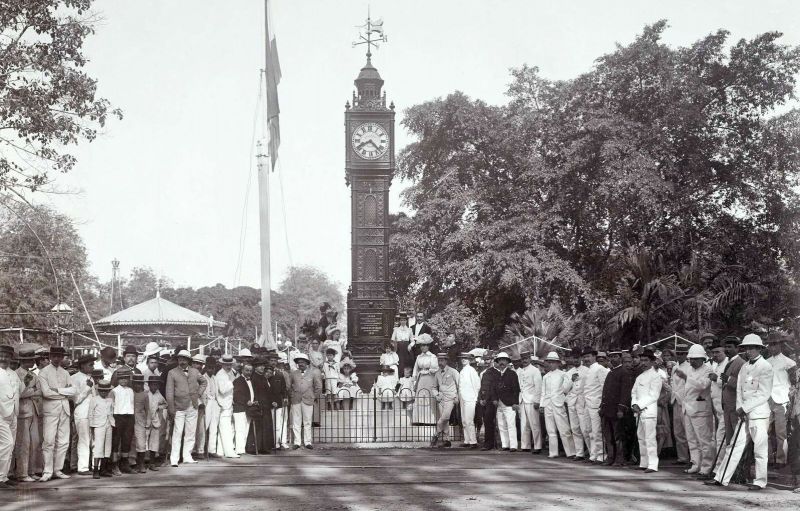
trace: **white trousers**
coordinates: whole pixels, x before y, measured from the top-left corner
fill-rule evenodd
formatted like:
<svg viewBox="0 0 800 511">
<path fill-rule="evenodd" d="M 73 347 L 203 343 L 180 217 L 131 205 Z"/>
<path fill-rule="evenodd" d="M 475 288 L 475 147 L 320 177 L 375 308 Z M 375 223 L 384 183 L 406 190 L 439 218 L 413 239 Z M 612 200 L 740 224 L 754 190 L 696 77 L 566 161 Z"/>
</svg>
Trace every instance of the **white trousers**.
<svg viewBox="0 0 800 511">
<path fill-rule="evenodd" d="M 291 411 L 291 419 L 294 445 L 312 445 L 312 436 L 311 427 L 313 411 L 313 405 L 309 405 L 302 403 L 292 404 Z M 305 433 L 305 438 L 301 435 Z"/>
<path fill-rule="evenodd" d="M 767 485 L 768 441 L 769 418 L 749 419 L 742 425 L 737 438 L 731 440 L 733 445 L 728 450 L 728 457 L 722 465 L 724 473 L 716 475 L 716 480 L 727 486 L 740 461 L 742 454 L 749 439 L 754 442 L 755 475 L 754 484 L 763 488 Z"/>
<path fill-rule="evenodd" d="M 587 447 L 587 454 L 590 459 L 592 456 L 593 447 L 592 424 L 591 415 L 588 407 L 583 403 L 578 406 L 579 420 L 581 429 L 585 443 Z"/>
<path fill-rule="evenodd" d="M 640 456 L 640 467 L 658 471 L 659 463 L 656 432 L 657 426 L 657 418 L 639 418 L 637 432 Z"/>
<path fill-rule="evenodd" d="M 38 436 L 38 431 L 35 426 L 33 417 L 28 417 L 24 418 L 18 418 L 16 436 L 16 442 L 14 446 L 15 471 L 17 478 L 21 479 L 28 476 L 31 472 L 30 461 L 32 457 L 33 445 L 33 439 Z M 38 451 L 38 446 L 35 447 Z"/>
<path fill-rule="evenodd" d="M 75 419 L 75 430 L 76 428 L 78 438 L 77 443 L 77 449 L 78 461 L 77 468 L 79 472 L 90 471 L 90 448 L 92 433 L 88 419 Z"/>
<path fill-rule="evenodd" d="M 181 439 L 183 436 L 183 461 L 185 462 L 193 460 L 191 454 L 194 447 L 197 422 L 197 409 L 191 407 L 185 410 L 176 410 L 174 419 L 174 423 L 171 447 L 171 452 L 170 461 L 172 465 L 178 464 L 181 454 Z"/>
<path fill-rule="evenodd" d="M 208 441 L 208 454 L 216 454 L 218 450 L 218 435 L 220 416 L 220 409 L 219 404 L 215 401 L 210 401 L 206 404 L 205 415 L 205 425 Z M 222 450 L 221 444 L 219 449 Z"/>
<path fill-rule="evenodd" d="M 520 403 L 519 408 L 519 415 L 521 432 L 520 441 L 522 450 L 527 450 L 531 449 L 531 436 L 533 440 L 533 447 L 536 451 L 542 449 L 543 442 L 541 429 L 540 412 L 535 408 L 533 403 Z"/>
<path fill-rule="evenodd" d="M 43 416 L 44 422 L 42 447 L 44 462 L 44 470 L 43 474 L 51 475 L 62 470 L 67 450 L 69 446 L 70 438 L 70 415 L 59 407 L 58 411 Z"/>
<path fill-rule="evenodd" d="M 599 408 L 587 407 L 587 411 L 591 424 L 591 441 L 590 460 L 605 461 L 604 444 L 602 425 L 602 419 L 599 413 Z"/>
<path fill-rule="evenodd" d="M 677 453 L 678 461 L 690 461 L 685 422 L 685 416 L 682 404 L 676 400 L 673 405 L 673 431 L 675 442 L 675 446 Z"/>
<path fill-rule="evenodd" d="M 17 426 L 17 416 L 14 414 L 6 418 L 0 418 L 0 482 L 4 482 L 8 480 L 8 473 L 10 469 L 14 450 Z"/>
<path fill-rule="evenodd" d="M 586 453 L 585 448 L 584 450 L 585 441 L 582 430 L 580 415 L 577 406 L 568 406 L 568 414 L 574 447 L 576 457 L 585 457 Z"/>
<path fill-rule="evenodd" d="M 198 415 L 196 423 L 195 446 L 195 450 L 199 455 L 203 455 L 205 453 L 206 433 L 206 429 L 205 415 L 206 411 L 205 407 L 201 409 L 197 408 Z"/>
<path fill-rule="evenodd" d="M 506 448 L 517 449 L 518 445 L 517 440 L 515 418 L 516 420 L 516 412 L 511 406 L 507 406 L 501 402 L 498 402 L 496 416 L 497 426 L 500 434 L 501 444 L 502 448 Z"/>
<path fill-rule="evenodd" d="M 222 409 L 220 413 L 218 430 L 219 436 L 219 442 L 222 444 L 217 446 L 217 453 L 220 454 L 219 450 L 222 449 L 222 454 L 226 457 L 235 457 L 237 456 L 234 444 L 234 436 L 233 415 L 232 408 Z"/>
<path fill-rule="evenodd" d="M 701 474 L 709 474 L 712 468 L 713 459 L 715 454 L 713 440 L 713 415 L 695 416 L 686 415 L 684 421 L 691 462 L 693 467 L 698 467 Z"/>
<path fill-rule="evenodd" d="M 464 439 L 464 443 L 470 445 L 477 445 L 477 434 L 474 421 L 476 406 L 476 401 L 461 401 L 460 404 L 461 416 Z"/>
<path fill-rule="evenodd" d="M 274 422 L 276 448 L 282 447 L 286 448 L 289 446 L 288 441 L 288 424 L 290 419 L 289 412 L 287 407 L 280 407 L 275 409 Z"/>
<path fill-rule="evenodd" d="M 233 413 L 233 417 L 235 432 L 235 445 L 236 453 L 240 455 L 246 453 L 246 445 L 251 419 L 247 416 L 246 412 L 238 412 Z"/>
<path fill-rule="evenodd" d="M 548 434 L 549 452 L 549 457 L 558 457 L 558 437 L 560 436 L 565 452 L 568 457 L 574 455 L 573 442 L 567 411 L 564 405 L 560 406 L 549 405 L 545 407 L 545 426 Z"/>
<path fill-rule="evenodd" d="M 724 442 L 725 432 L 724 413 L 722 409 L 721 399 L 713 399 L 712 402 L 714 417 L 716 424 L 714 428 L 714 437 L 713 441 L 715 450 L 720 444 L 720 442 Z M 716 456 L 716 450 L 712 455 L 712 461 L 715 454 Z"/>
</svg>

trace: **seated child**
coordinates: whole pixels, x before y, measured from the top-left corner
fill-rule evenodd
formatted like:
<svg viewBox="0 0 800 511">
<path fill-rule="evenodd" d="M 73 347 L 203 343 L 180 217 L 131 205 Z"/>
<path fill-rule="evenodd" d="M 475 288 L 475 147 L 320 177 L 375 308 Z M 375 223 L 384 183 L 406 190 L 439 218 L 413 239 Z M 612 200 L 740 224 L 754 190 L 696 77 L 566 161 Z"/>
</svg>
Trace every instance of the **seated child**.
<svg viewBox="0 0 800 511">
<path fill-rule="evenodd" d="M 395 392 L 398 382 L 397 377 L 395 376 L 393 367 L 388 365 L 381 365 L 381 373 L 378 377 L 374 386 L 373 390 L 381 402 L 381 410 L 387 409 L 392 410 L 395 396 Z"/>
</svg>

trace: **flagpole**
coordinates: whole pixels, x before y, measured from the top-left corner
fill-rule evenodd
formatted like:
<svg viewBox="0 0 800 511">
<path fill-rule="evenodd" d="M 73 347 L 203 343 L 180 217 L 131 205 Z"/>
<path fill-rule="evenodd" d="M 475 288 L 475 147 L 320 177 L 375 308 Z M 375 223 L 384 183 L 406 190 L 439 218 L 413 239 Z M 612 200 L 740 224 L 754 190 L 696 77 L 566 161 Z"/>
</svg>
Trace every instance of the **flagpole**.
<svg viewBox="0 0 800 511">
<path fill-rule="evenodd" d="M 271 276 L 270 253 L 270 226 L 269 195 L 269 174 L 271 170 L 271 161 L 269 155 L 266 154 L 259 140 L 257 157 L 259 200 L 260 247 L 261 289 L 261 307 L 262 311 L 261 332 L 264 337 L 262 345 L 268 347 L 273 347 L 273 341 L 271 337 Z"/>
</svg>

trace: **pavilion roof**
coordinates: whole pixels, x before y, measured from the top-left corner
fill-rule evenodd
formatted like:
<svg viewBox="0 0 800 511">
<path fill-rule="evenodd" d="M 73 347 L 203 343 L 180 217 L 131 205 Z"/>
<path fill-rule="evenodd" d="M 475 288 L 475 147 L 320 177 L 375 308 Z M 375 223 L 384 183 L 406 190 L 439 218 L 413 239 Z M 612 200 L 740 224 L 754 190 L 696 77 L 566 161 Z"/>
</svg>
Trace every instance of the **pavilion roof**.
<svg viewBox="0 0 800 511">
<path fill-rule="evenodd" d="M 156 297 L 105 317 L 95 322 L 96 326 L 156 325 L 175 325 L 198 326 L 207 326 L 212 322 L 214 327 L 224 327 L 226 323 L 213 319 L 164 299 L 157 295 Z"/>
</svg>

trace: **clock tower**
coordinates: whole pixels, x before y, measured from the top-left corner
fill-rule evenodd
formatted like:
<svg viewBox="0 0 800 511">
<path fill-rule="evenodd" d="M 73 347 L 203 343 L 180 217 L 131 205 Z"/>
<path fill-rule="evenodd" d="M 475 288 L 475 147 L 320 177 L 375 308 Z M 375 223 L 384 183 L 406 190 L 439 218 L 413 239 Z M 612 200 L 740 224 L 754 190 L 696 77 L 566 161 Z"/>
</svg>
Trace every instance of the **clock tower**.
<svg viewBox="0 0 800 511">
<path fill-rule="evenodd" d="M 355 80 L 356 90 L 351 101 L 345 105 L 345 159 L 346 181 L 351 191 L 351 264 L 352 280 L 347 299 L 347 315 L 348 349 L 353 352 L 362 388 L 369 388 L 378 374 L 379 357 L 383 350 L 383 344 L 391 338 L 396 310 L 396 300 L 389 294 L 388 246 L 389 240 L 388 209 L 389 191 L 395 168 L 395 118 L 394 103 L 387 106 L 386 95 L 382 90 L 384 82 L 371 62 L 371 49 L 375 44 L 374 33 L 379 34 L 379 40 L 387 40 L 383 34 L 382 21 L 372 22 L 368 18 L 365 35 L 360 36 L 368 50 L 366 63 Z"/>
</svg>

